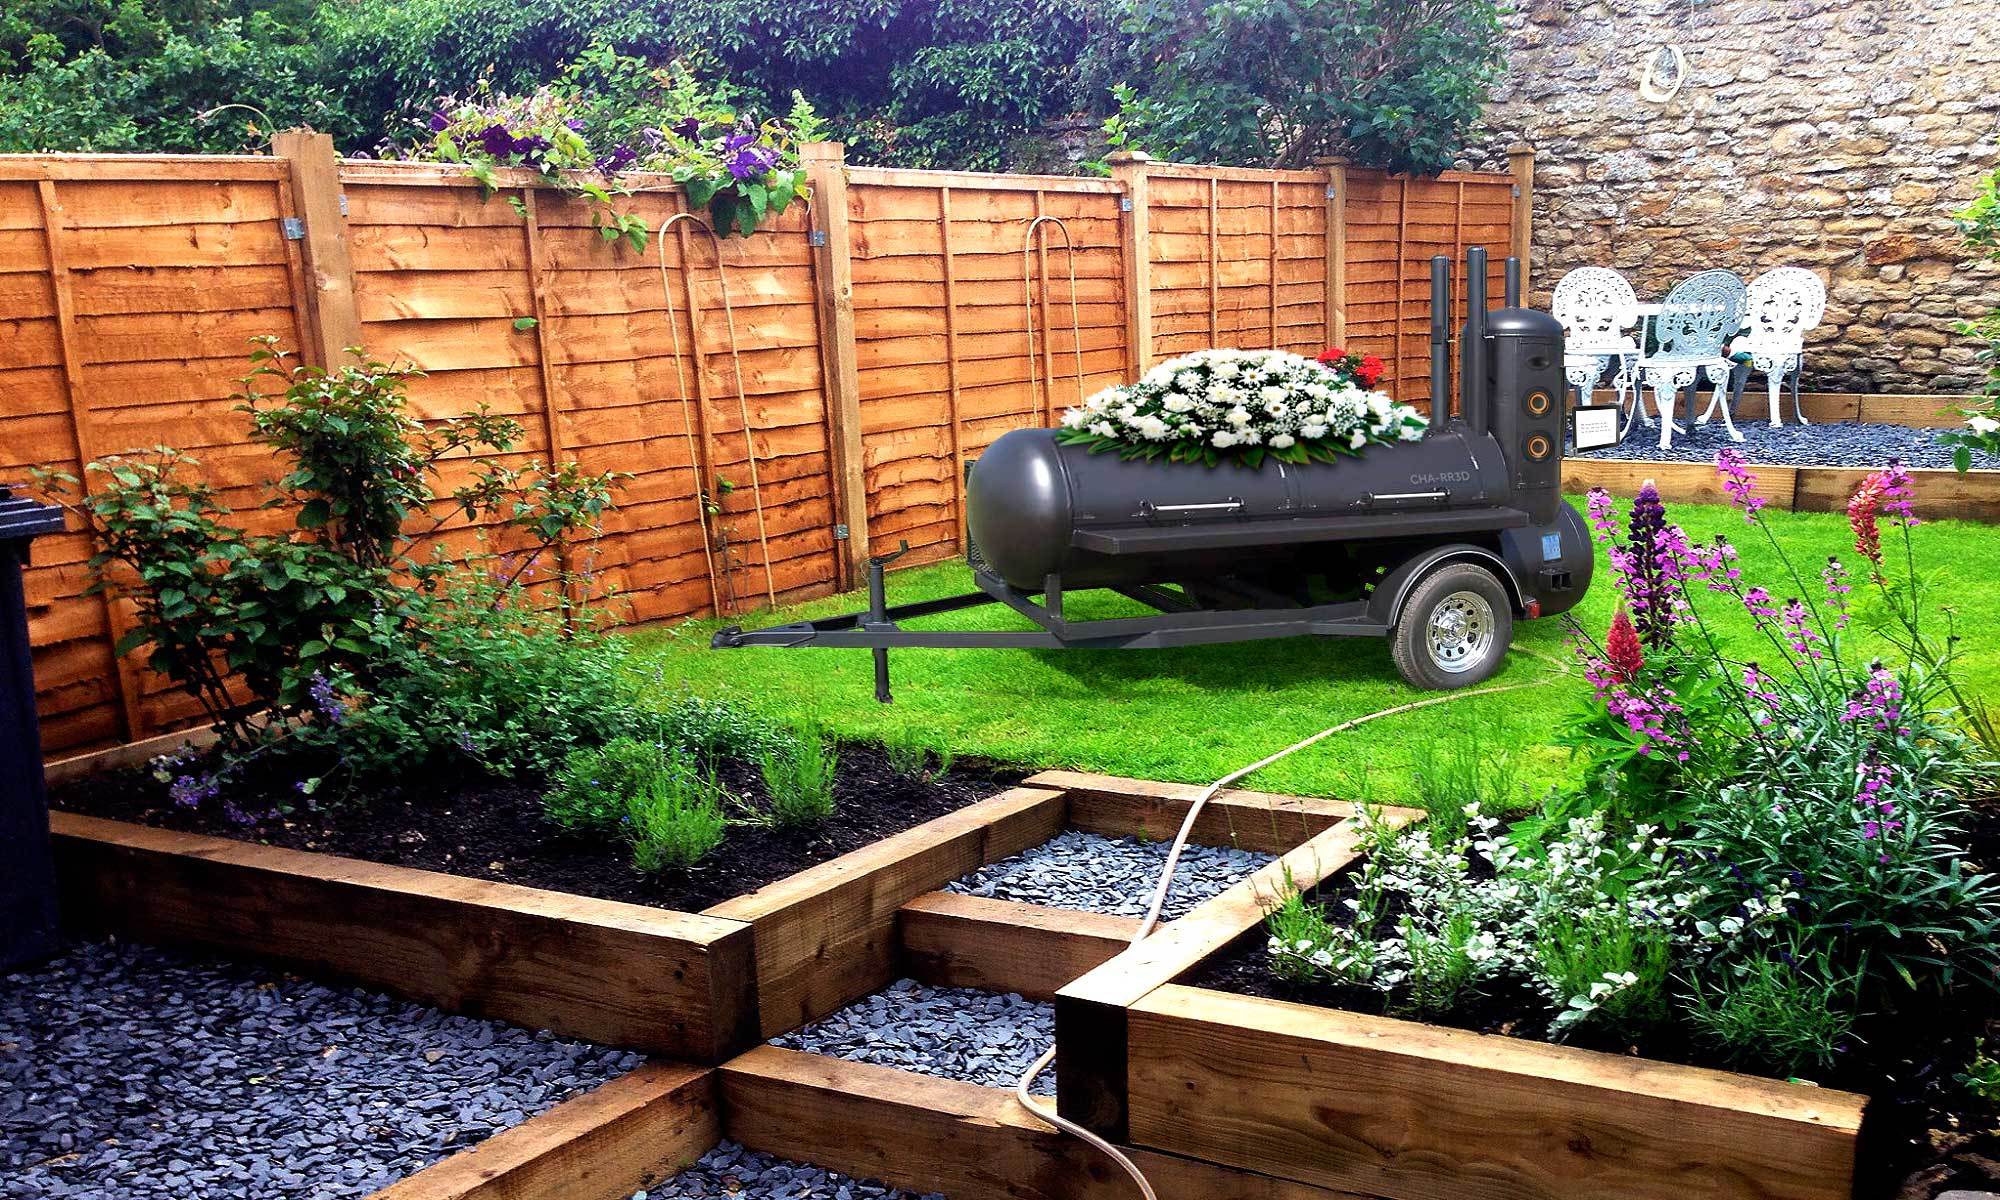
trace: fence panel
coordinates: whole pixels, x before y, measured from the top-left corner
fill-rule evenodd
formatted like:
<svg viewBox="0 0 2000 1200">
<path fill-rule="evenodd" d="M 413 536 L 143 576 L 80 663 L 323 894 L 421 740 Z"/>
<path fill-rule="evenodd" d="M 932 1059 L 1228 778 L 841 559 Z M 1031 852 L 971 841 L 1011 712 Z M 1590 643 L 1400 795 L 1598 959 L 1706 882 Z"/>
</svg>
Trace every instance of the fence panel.
<svg viewBox="0 0 2000 1200">
<path fill-rule="evenodd" d="M 269 159 L 133 160 L 39 168 L 0 163 L 0 320 L 11 336 L 0 337 L 0 477 L 18 480 L 37 465 L 83 476 L 82 463 L 128 450 L 170 445 L 193 456 L 225 505 L 247 511 L 261 502 L 262 453 L 243 441 L 244 418 L 233 410 L 252 337 L 273 335 L 292 345 L 300 338 L 299 257 L 283 231 L 291 203 L 283 164 Z M 89 539 L 73 532 L 39 541 L 26 582 L 45 741 L 51 751 L 145 736 L 194 717 L 194 702 L 129 659 L 114 659 L 111 646 L 130 627 L 127 605 L 87 595 Z"/>
<path fill-rule="evenodd" d="M 699 222 L 672 219 L 684 211 L 677 191 L 645 190 L 618 205 L 656 232 L 645 252 L 603 240 L 586 206 L 532 185 L 510 190 L 530 215 L 455 179 L 413 179 L 395 169 L 351 163 L 346 182 L 357 304 L 371 354 L 415 363 L 429 374 L 413 391 L 420 416 L 437 417 L 483 405 L 521 420 L 527 433 L 520 458 L 575 460 L 589 469 L 628 472 L 590 564 L 594 590 L 619 602 L 621 615 L 639 621 L 680 617 L 718 605 L 727 611 L 826 588 L 834 578 L 825 405 L 818 363 L 813 272 L 803 206 L 748 238 L 713 239 Z"/>
<path fill-rule="evenodd" d="M 1266 171 L 1148 164 L 1147 242 L 1151 252 L 1153 356 L 1161 359 L 1203 348 L 1284 349 L 1313 354 L 1326 346 L 1326 189 L 1330 180 L 1326 171 Z"/>
<path fill-rule="evenodd" d="M 1489 302 L 1499 303 L 1505 259 L 1512 250 L 1513 176 L 1455 171 L 1436 178 L 1417 178 L 1349 168 L 1344 208 L 1347 348 L 1381 356 L 1387 369 L 1381 386 L 1398 400 L 1429 410 L 1429 259 L 1438 253 L 1451 257 L 1454 330 L 1465 314 L 1464 252 L 1473 245 L 1489 250 Z"/>
<path fill-rule="evenodd" d="M 853 239 L 854 315 L 870 539 L 887 547 L 907 539 L 912 563 L 955 555 L 963 523 L 963 466 L 1009 428 L 1044 424 L 1087 393 L 1125 378 L 1127 363 L 1116 187 L 1102 181 L 852 168 L 848 196 Z"/>
<path fill-rule="evenodd" d="M 522 422 L 514 463 L 562 458 L 630 474 L 587 562 L 593 594 L 627 621 L 672 619 L 824 593 L 843 581 L 842 480 L 859 478 L 867 519 L 854 544 L 911 542 L 910 564 L 953 556 L 962 544 L 964 465 L 1007 429 L 1049 423 L 1084 394 L 1132 377 L 1142 363 L 1212 345 L 1316 352 L 1334 336 L 1343 299 L 1347 345 L 1384 356 L 1398 399 L 1428 400 L 1428 256 L 1485 244 L 1493 254 L 1493 293 L 1516 221 L 1515 176 L 1455 173 L 1427 181 L 1358 170 L 1264 171 L 1133 162 L 1114 180 L 843 168 L 833 146 L 832 179 L 844 189 L 844 259 L 814 244 L 830 218 L 799 204 L 753 237 L 712 240 L 667 180 L 646 180 L 618 205 L 660 232 L 644 253 L 604 243 L 587 209 L 515 172 L 490 199 L 454 168 L 355 161 L 319 170 L 283 145 L 280 158 L 0 157 L 0 481 L 158 443 L 190 451 L 227 502 L 267 529 L 289 518 L 257 506 L 274 467 L 233 408 L 251 337 L 270 334 L 315 359 L 356 331 L 369 356 L 417 365 L 413 411 L 431 420 L 482 407 Z M 27 584 L 46 741 L 51 756 L 147 736 L 191 721 L 193 704 L 111 647 L 130 621 L 121 605 L 86 594 L 88 539 L 71 533 L 39 541 Z M 504 555 L 513 549 L 489 530 L 449 527 L 435 536 L 451 549 Z M 340 286 L 329 288 L 316 253 L 338 237 Z"/>
</svg>

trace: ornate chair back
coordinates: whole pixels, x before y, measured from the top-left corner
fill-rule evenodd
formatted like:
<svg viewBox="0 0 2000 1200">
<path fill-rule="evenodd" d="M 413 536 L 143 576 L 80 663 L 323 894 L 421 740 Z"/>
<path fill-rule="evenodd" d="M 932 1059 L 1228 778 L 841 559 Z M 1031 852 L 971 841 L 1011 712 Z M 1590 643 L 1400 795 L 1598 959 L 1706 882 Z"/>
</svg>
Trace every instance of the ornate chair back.
<svg viewBox="0 0 2000 1200">
<path fill-rule="evenodd" d="M 1676 284 L 1666 297 L 1654 325 L 1660 356 L 1683 360 L 1719 358 L 1725 341 L 1742 326 L 1747 294 L 1745 283 L 1729 270 L 1713 269 L 1696 273 Z"/>
<path fill-rule="evenodd" d="M 1824 283 L 1811 271 L 1796 267 L 1779 267 L 1760 274 L 1747 288 L 1747 323 L 1751 330 L 1749 340 L 1754 351 L 1762 355 L 1795 354 L 1802 352 L 1805 334 L 1819 323 L 1825 312 L 1826 294 Z"/>
<path fill-rule="evenodd" d="M 1612 269 L 1601 267 L 1584 267 L 1571 270 L 1560 279 L 1553 292 L 1550 311 L 1564 328 L 1566 350 L 1576 353 L 1608 352 L 1624 347 L 1629 341 L 1624 332 L 1636 323 L 1636 296 L 1629 282 Z"/>
</svg>

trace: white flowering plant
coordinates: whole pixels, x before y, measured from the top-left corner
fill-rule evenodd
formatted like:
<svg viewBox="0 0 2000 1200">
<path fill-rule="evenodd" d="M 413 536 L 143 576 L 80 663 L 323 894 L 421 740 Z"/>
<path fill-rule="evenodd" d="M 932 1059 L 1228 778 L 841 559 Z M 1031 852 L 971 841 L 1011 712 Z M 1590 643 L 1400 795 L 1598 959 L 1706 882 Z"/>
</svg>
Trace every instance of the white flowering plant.
<svg viewBox="0 0 2000 1200">
<path fill-rule="evenodd" d="M 1423 827 L 1399 829 L 1364 808 L 1359 820 L 1368 852 L 1350 895 L 1332 910 L 1319 909 L 1290 889 L 1280 896 L 1266 922 L 1273 970 L 1285 980 L 1372 988 L 1387 995 L 1389 1009 L 1429 1015 L 1452 1010 L 1468 990 L 1511 983 L 1545 998 L 1551 1036 L 1560 1038 L 1586 1025 L 1623 1032 L 1645 1027 L 1663 1016 L 1674 965 L 1747 944 L 1761 945 L 1782 927 L 1793 892 L 1760 895 L 1717 923 L 1702 918 L 1709 889 L 1687 878 L 1684 863 L 1661 830 L 1643 824 L 1624 834 L 1609 830 L 1603 813 L 1576 818 L 1542 839 L 1507 832 L 1475 804 L 1467 806 L 1467 833 L 1437 840 Z"/>
<path fill-rule="evenodd" d="M 1256 469 L 1267 457 L 1294 464 L 1334 463 L 1343 455 L 1361 455 L 1369 446 L 1421 439 L 1427 422 L 1414 408 L 1393 402 L 1385 393 L 1363 389 L 1351 373 L 1285 351 L 1210 349 L 1185 355 L 1154 366 L 1136 383 L 1101 390 L 1064 414 L 1057 440 L 1134 460 L 1160 459 L 1217 466 L 1226 459 Z"/>
</svg>

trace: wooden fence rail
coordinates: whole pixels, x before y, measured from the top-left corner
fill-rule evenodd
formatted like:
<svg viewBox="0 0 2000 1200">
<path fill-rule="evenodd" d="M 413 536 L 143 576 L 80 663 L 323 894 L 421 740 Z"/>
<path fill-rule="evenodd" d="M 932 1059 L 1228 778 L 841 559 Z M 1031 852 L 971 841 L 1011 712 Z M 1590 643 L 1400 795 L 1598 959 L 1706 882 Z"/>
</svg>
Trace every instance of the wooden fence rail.
<svg viewBox="0 0 2000 1200">
<path fill-rule="evenodd" d="M 1007 429 L 1048 423 L 1082 396 L 1173 355 L 1212 345 L 1316 352 L 1331 341 L 1383 357 L 1396 398 L 1427 404 L 1428 257 L 1483 244 L 1495 257 L 1526 252 L 1530 152 L 1508 173 L 1409 178 L 1332 163 L 1304 172 L 1197 167 L 1120 155 L 1108 179 L 847 167 L 837 143 L 806 148 L 814 196 L 748 238 L 713 239 L 668 179 L 645 178 L 621 205 L 656 233 L 645 253 L 603 242 L 586 208 L 522 173 L 502 173 L 492 198 L 455 167 L 336 159 L 324 134 L 280 134 L 271 157 L 0 156 L 0 483 L 154 444 L 190 451 L 229 504 L 266 528 L 286 515 L 256 508 L 273 466 L 233 406 L 252 336 L 274 335 L 312 364 L 338 361 L 348 346 L 424 369 L 411 394 L 416 415 L 433 419 L 484 405 L 523 424 L 517 461 L 564 459 L 632 474 L 583 569 L 624 620 L 656 621 L 813 595 L 856 583 L 869 549 L 910 541 L 908 564 L 949 558 L 962 544 L 964 466 Z M 46 747 L 51 757 L 143 738 L 190 722 L 192 702 L 112 647 L 131 619 L 122 604 L 85 594 L 89 541 L 76 532 L 40 541 L 26 582 Z M 445 529 L 447 545 L 471 548 L 477 530 Z"/>
</svg>

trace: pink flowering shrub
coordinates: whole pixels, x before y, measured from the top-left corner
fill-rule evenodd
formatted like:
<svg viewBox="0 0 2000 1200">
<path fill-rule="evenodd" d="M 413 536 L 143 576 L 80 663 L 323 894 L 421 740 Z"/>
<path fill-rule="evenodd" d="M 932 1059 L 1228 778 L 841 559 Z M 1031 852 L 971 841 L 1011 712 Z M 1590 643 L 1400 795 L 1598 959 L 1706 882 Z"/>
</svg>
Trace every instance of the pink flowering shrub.
<svg viewBox="0 0 2000 1200">
<path fill-rule="evenodd" d="M 1953 677 L 1954 635 L 1947 612 L 1929 612 L 1911 531 L 1919 525 L 1907 472 L 1896 462 L 1864 480 L 1847 509 L 1857 554 L 1864 560 L 1872 626 L 1900 652 L 1893 665 L 1852 649 L 1855 577 L 1838 559 L 1800 571 L 1762 513 L 1754 475 L 1736 451 L 1723 450 L 1716 461 L 1722 489 L 1780 562 L 1782 579 L 1746 580 L 1736 548 L 1724 537 L 1697 544 L 1669 520 L 1655 488 L 1645 485 L 1622 521 L 1601 490 L 1589 497 L 1590 519 L 1607 555 L 1622 606 L 1602 645 L 1572 621 L 1573 639 L 1595 696 L 1569 736 L 1583 766 L 1571 803 L 1673 828 L 1692 884 L 1707 895 L 1705 920 L 1718 927 L 1741 916 L 1743 905 L 1782 894 L 1787 917 L 1762 945 L 1715 951 L 1739 976 L 1768 974 L 1750 962 L 1776 956 L 1787 970 L 1844 994 L 1857 1012 L 1906 1001 L 1911 991 L 1937 997 L 1968 981 L 2000 988 L 2000 890 L 1964 858 L 1969 798 L 1992 788 L 1991 722 Z M 1755 652 L 1736 651 L 1747 629 Z"/>
</svg>

